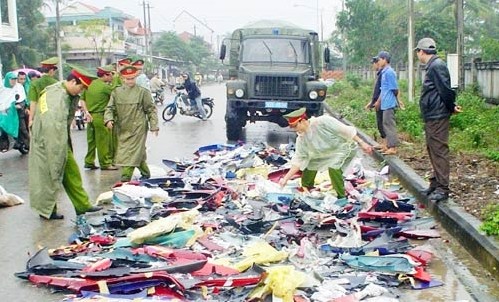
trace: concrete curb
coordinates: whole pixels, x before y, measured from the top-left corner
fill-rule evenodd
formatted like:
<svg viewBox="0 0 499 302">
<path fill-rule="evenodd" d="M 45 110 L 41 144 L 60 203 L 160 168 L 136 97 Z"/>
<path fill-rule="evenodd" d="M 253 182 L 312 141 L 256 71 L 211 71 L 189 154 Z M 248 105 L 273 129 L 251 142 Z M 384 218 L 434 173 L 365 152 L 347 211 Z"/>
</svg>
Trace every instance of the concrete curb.
<svg viewBox="0 0 499 302">
<path fill-rule="evenodd" d="M 436 203 L 429 200 L 422 192 L 427 186 L 427 182 L 412 169 L 396 156 L 385 156 L 378 152 L 373 152 L 373 157 L 380 161 L 385 161 L 390 167 L 391 171 L 397 175 L 404 186 L 417 198 L 454 238 L 456 238 L 462 246 L 488 270 L 497 279 L 499 279 L 499 243 L 491 236 L 486 236 L 478 230 L 481 222 L 476 218 L 468 213 L 460 206 L 450 200 L 440 203 Z M 339 120 L 348 125 L 356 126 L 336 114 L 326 103 L 325 109 L 328 113 Z M 377 144 L 372 138 L 358 130 L 358 136 L 373 146 Z"/>
</svg>

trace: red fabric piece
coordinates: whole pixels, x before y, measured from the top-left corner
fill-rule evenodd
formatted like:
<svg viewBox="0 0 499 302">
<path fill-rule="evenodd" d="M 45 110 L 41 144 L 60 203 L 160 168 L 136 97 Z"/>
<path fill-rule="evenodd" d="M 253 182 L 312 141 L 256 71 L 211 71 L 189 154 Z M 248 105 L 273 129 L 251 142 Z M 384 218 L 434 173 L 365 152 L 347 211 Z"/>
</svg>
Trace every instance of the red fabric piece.
<svg viewBox="0 0 499 302">
<path fill-rule="evenodd" d="M 113 236 L 109 235 L 108 236 L 100 235 L 92 235 L 88 238 L 90 242 L 106 246 L 111 245 L 113 245 L 116 241 L 116 240 Z"/>
<path fill-rule="evenodd" d="M 399 221 L 403 221 L 410 220 L 413 215 L 413 213 L 403 212 L 396 213 L 390 212 L 359 212 L 358 214 L 358 218 L 365 219 L 386 218 L 391 218 L 396 219 Z"/>
<path fill-rule="evenodd" d="M 408 238 L 418 239 L 439 238 L 441 237 L 439 232 L 437 230 L 429 229 L 424 229 L 420 230 L 414 230 L 402 231 L 396 234 L 398 235 L 402 235 Z"/>
<path fill-rule="evenodd" d="M 380 190 L 384 196 L 388 199 L 395 200 L 399 199 L 399 194 L 395 192 L 384 190 Z"/>
<path fill-rule="evenodd" d="M 221 265 L 214 264 L 210 263 L 207 262 L 203 268 L 197 271 L 190 273 L 194 276 L 209 276 L 213 274 L 216 274 L 222 276 L 238 275 L 240 272 L 232 268 Z"/>
<path fill-rule="evenodd" d="M 416 272 L 417 273 L 413 274 L 414 279 L 415 278 L 422 281 L 429 282 L 431 281 L 431 277 L 429 273 L 425 271 L 423 267 L 421 265 L 420 267 L 416 267 Z"/>
<path fill-rule="evenodd" d="M 112 264 L 112 263 L 111 259 L 107 259 L 107 258 L 98 261 L 92 264 L 88 265 L 84 268 L 81 270 L 84 272 L 93 272 L 102 271 L 110 268 Z"/>
<path fill-rule="evenodd" d="M 425 266 L 430 262 L 433 257 L 433 255 L 431 252 L 422 250 L 414 249 L 410 250 L 405 253 L 410 256 L 420 263 L 424 266 Z"/>
<path fill-rule="evenodd" d="M 201 238 L 196 239 L 199 243 L 210 251 L 223 251 L 224 249 L 223 247 L 211 241 L 205 236 Z"/>
<path fill-rule="evenodd" d="M 262 275 L 257 275 L 253 276 L 235 277 L 234 276 L 226 278 L 210 278 L 209 280 L 205 280 L 198 283 L 193 287 L 209 286 L 208 287 L 214 286 L 233 287 L 243 287 L 257 284 L 262 280 Z"/>
<path fill-rule="evenodd" d="M 284 177 L 289 170 L 290 169 L 281 169 L 283 170 L 279 170 L 271 172 L 268 175 L 268 179 L 273 182 L 278 183 L 279 183 L 279 180 Z M 300 178 L 302 174 L 300 170 L 289 179 L 293 179 Z"/>
<path fill-rule="evenodd" d="M 332 302 L 358 302 L 361 300 L 357 299 L 352 293 L 352 295 L 348 295 L 333 299 Z"/>
</svg>

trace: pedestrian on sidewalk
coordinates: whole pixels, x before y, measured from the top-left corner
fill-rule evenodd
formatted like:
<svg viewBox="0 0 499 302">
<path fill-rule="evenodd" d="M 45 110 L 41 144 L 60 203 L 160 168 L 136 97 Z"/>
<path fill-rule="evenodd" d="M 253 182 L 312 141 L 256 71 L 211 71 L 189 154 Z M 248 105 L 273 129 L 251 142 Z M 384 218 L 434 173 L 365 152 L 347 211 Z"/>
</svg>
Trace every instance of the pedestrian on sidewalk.
<svg viewBox="0 0 499 302">
<path fill-rule="evenodd" d="M 378 107 L 376 109 L 375 104 L 379 97 L 381 92 L 380 88 L 381 86 L 381 70 L 378 66 L 378 57 L 376 56 L 371 59 L 372 68 L 375 70 L 376 74 L 375 84 L 373 90 L 372 98 L 370 102 L 366 104 L 365 109 L 368 110 L 374 109 L 376 114 L 376 122 L 378 130 L 380 134 L 381 139 L 381 143 L 379 147 L 374 147 L 384 152 L 387 149 L 386 136 L 385 132 L 383 128 L 383 111 Z"/>
<path fill-rule="evenodd" d="M 375 104 L 375 108 L 376 108 L 382 111 L 383 121 L 382 121 L 384 133 L 385 132 L 387 144 L 386 149 L 382 151 L 382 154 L 387 155 L 395 155 L 397 152 L 397 147 L 399 143 L 397 131 L 395 114 L 397 107 L 399 107 L 398 97 L 399 91 L 397 82 L 396 73 L 390 65 L 391 57 L 389 53 L 385 51 L 381 51 L 378 55 L 378 66 L 381 70 L 380 96 L 379 97 Z"/>
<path fill-rule="evenodd" d="M 336 192 L 338 198 L 342 198 L 346 197 L 343 176 L 343 168 L 347 166 L 355 155 L 357 148 L 357 143 L 365 152 L 372 153 L 372 147 L 358 137 L 356 128 L 344 124 L 330 116 L 325 115 L 308 119 L 305 108 L 301 108 L 290 113 L 284 116 L 288 121 L 289 127 L 297 132 L 296 147 L 296 151 L 291 160 L 291 167 L 288 172 L 279 182 L 283 188 L 289 179 L 299 171 L 302 171 L 301 183 L 302 187 L 309 189 L 314 187 L 315 178 L 318 171 L 328 169 L 331 183 Z"/>
<path fill-rule="evenodd" d="M 92 170 L 99 168 L 95 164 L 96 150 L 101 170 L 117 170 L 118 168 L 113 165 L 114 158 L 113 149 L 113 137 L 112 133 L 104 124 L 104 113 L 110 98 L 111 93 L 116 86 L 112 85 L 113 77 L 113 67 L 109 65 L 103 66 L 97 68 L 97 79 L 93 80 L 87 90 L 83 92 L 81 99 L 81 103 L 87 119 L 87 152 L 84 161 L 84 168 Z"/>
<path fill-rule="evenodd" d="M 451 114 L 461 112 L 461 107 L 455 104 L 456 92 L 451 88 L 449 71 L 444 61 L 438 58 L 436 44 L 434 40 L 430 38 L 423 38 L 418 43 L 415 49 L 418 58 L 421 63 L 425 64 L 426 72 L 423 82 L 420 100 L 420 108 L 422 117 L 424 122 L 425 138 L 428 152 L 433 171 L 430 181 L 429 188 L 424 192 L 430 200 L 438 201 L 447 200 L 449 195 L 450 171 L 449 146 L 448 144 L 449 134 L 449 122 Z"/>
<path fill-rule="evenodd" d="M 29 191 L 31 207 L 42 217 L 46 219 L 64 219 L 63 215 L 57 212 L 58 191 L 63 187 L 73 205 L 77 215 L 100 210 L 100 207 L 92 205 L 88 195 L 82 185 L 81 175 L 73 154 L 70 132 L 70 127 L 78 102 L 78 95 L 92 82 L 92 76 L 84 70 L 73 68 L 65 81 L 47 87 L 35 103 L 34 107 L 35 113 L 32 126 L 29 162 Z"/>
<path fill-rule="evenodd" d="M 136 81 L 139 71 L 134 66 L 128 66 L 123 68 L 120 73 L 123 79 L 123 85 L 115 89 L 112 93 L 104 115 L 104 121 L 106 126 L 110 129 L 116 128 L 118 143 L 115 159 L 116 166 L 122 166 L 121 181 L 125 182 L 131 180 L 135 168 L 138 168 L 143 178 L 146 179 L 150 177 L 150 171 L 146 161 L 146 147 L 147 131 L 149 130 L 157 136 L 159 131 L 158 123 L 157 110 L 153 102 L 151 94 L 148 90 L 138 85 Z"/>
</svg>

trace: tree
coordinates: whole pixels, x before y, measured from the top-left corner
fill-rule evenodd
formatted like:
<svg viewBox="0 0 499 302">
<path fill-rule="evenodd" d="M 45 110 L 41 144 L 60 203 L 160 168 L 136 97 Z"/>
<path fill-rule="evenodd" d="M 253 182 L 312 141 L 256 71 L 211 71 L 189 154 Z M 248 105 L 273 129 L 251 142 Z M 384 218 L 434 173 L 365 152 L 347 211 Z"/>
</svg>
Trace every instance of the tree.
<svg viewBox="0 0 499 302">
<path fill-rule="evenodd" d="M 111 33 L 107 24 L 107 20 L 101 19 L 96 20 L 87 20 L 79 22 L 77 26 L 77 30 L 82 30 L 84 35 L 91 43 L 96 54 L 96 62 L 97 66 L 103 65 L 106 54 L 109 54 L 114 43 L 118 41 L 118 39 L 114 37 L 112 31 Z"/>
<path fill-rule="evenodd" d="M 18 23 L 20 42 L 0 43 L 0 54 L 3 67 L 2 73 L 24 66 L 28 66 L 33 67 L 38 65 L 42 58 L 46 58 L 51 51 L 47 46 L 48 36 L 46 28 L 41 26 L 44 21 L 44 17 L 41 12 L 41 8 L 43 5 L 43 0 L 17 0 L 17 5 Z"/>
</svg>

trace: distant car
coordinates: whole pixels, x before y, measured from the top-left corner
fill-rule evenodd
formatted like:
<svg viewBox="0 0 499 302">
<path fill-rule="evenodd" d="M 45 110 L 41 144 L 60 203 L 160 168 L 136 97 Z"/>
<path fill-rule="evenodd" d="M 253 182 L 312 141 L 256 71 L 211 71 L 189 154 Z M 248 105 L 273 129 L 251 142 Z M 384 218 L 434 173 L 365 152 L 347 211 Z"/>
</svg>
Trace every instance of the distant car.
<svg viewBox="0 0 499 302">
<path fill-rule="evenodd" d="M 329 79 L 321 79 L 321 81 L 325 83 L 327 87 L 328 87 L 332 86 L 335 82 L 335 80 L 331 78 Z"/>
</svg>

